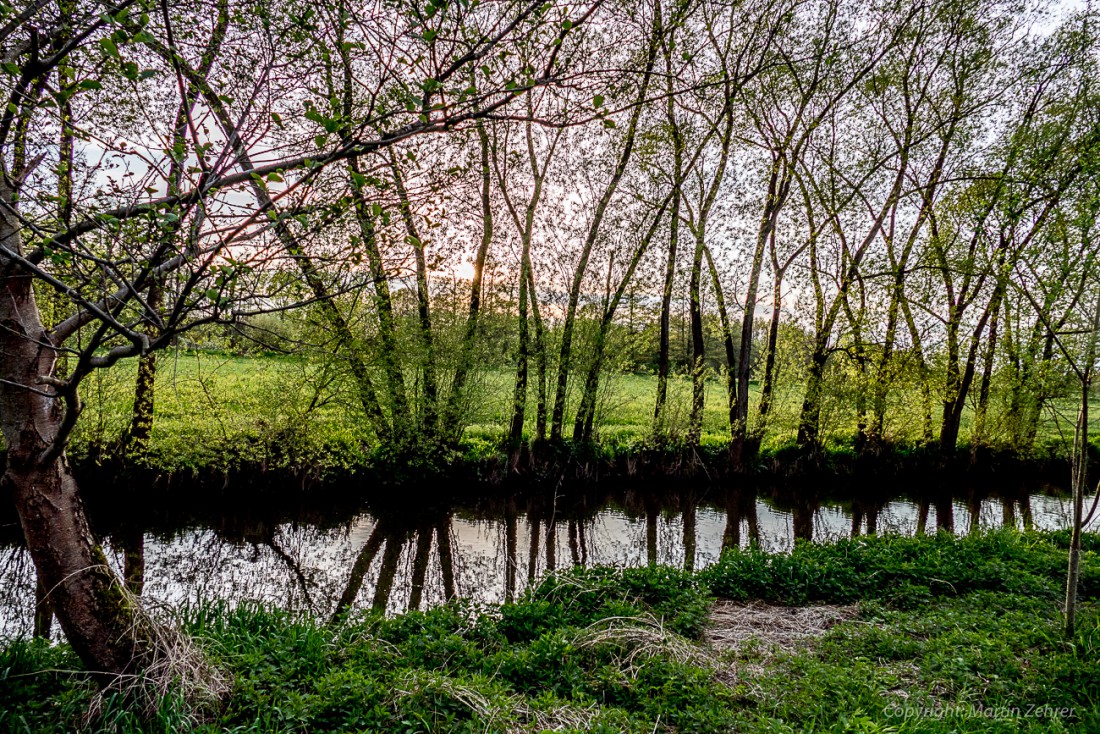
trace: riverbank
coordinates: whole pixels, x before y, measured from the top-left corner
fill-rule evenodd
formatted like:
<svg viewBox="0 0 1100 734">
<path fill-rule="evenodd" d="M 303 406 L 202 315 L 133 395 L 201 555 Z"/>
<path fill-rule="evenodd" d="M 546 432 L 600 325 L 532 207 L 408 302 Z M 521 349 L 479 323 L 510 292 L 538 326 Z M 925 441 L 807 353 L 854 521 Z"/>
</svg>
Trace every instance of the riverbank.
<svg viewBox="0 0 1100 734">
<path fill-rule="evenodd" d="M 566 463 L 571 478 L 631 474 L 665 476 L 728 474 L 729 419 L 724 382 L 716 375 L 706 381 L 706 400 L 699 446 L 685 452 L 682 445 L 692 384 L 686 375 L 671 375 L 668 392 L 673 405 L 665 439 L 654 443 L 652 427 L 655 375 L 609 374 L 598 405 L 594 443 L 584 446 L 537 447 L 520 457 L 505 457 L 502 451 L 511 418 L 514 374 L 489 368 L 477 373 L 464 414 L 465 429 L 457 445 L 447 450 L 432 448 L 430 439 L 406 449 L 379 446 L 353 390 L 329 362 L 302 357 L 270 355 L 239 356 L 218 351 L 180 350 L 164 354 L 158 363 L 155 418 L 140 464 L 158 475 L 209 475 L 271 471 L 311 478 L 377 474 L 403 481 L 432 472 L 498 482 L 522 473 L 524 479 L 555 476 Z M 794 446 L 801 406 L 800 390 L 793 386 L 774 396 L 758 455 L 740 468 L 746 473 L 794 474 L 818 472 L 909 472 L 919 465 L 1001 467 L 1013 473 L 1020 464 L 1038 469 L 1065 460 L 1075 403 L 1055 401 L 1042 413 L 1033 447 L 1019 456 L 1007 450 L 1008 436 L 997 413 L 988 417 L 987 448 L 970 455 L 971 410 L 964 411 L 957 459 L 943 460 L 924 434 L 920 394 L 911 386 L 898 388 L 883 428 L 883 445 L 876 451 L 856 451 L 858 418 L 851 400 L 831 401 L 822 419 L 819 456 L 805 457 Z M 82 389 L 83 410 L 68 451 L 71 458 L 84 463 L 126 461 L 121 442 L 131 423 L 136 361 L 124 360 L 110 369 L 96 371 Z M 528 442 L 535 435 L 536 398 L 530 394 L 524 435 Z M 565 409 L 565 435 L 572 435 L 573 399 Z M 751 411 L 756 409 L 760 390 L 753 382 L 749 393 Z M 1100 433 L 1100 404 L 1093 405 L 1094 433 Z"/>
<path fill-rule="evenodd" d="M 1100 725 L 1100 557 L 1100 537 L 1087 535 L 1082 567 L 1080 623 L 1072 641 L 1061 638 L 1059 609 L 1065 564 L 1065 534 L 1000 532 L 969 536 L 871 537 L 820 545 L 799 544 L 790 555 L 737 549 L 698 574 L 662 567 L 621 570 L 578 569 L 550 576 L 512 605 L 477 607 L 462 602 L 390 618 L 358 613 L 328 621 L 247 605 L 232 610 L 216 603 L 178 612 L 179 621 L 232 681 L 226 703 L 192 728 L 179 705 L 164 700 L 154 722 L 139 723 L 117 697 L 106 700 L 92 729 L 116 731 L 504 732 L 521 731 L 817 732 L 1096 731 Z M 77 729 L 95 693 L 67 647 L 17 641 L 0 652 L 0 730 L 50 732 Z"/>
<path fill-rule="evenodd" d="M 187 512 L 199 502 L 246 506 L 260 502 L 289 507 L 360 508 L 366 505 L 383 509 L 391 501 L 404 506 L 412 492 L 420 502 L 445 504 L 487 497 L 511 497 L 524 494 L 605 492 L 624 488 L 660 492 L 673 488 L 743 487 L 778 493 L 791 501 L 839 499 L 885 500 L 903 493 L 935 500 L 938 495 L 1017 496 L 1040 487 L 1057 494 L 1065 491 L 1070 474 L 1069 461 L 1055 455 L 1022 457 L 1009 451 L 959 452 L 947 458 L 935 448 L 894 448 L 874 454 L 835 450 L 805 457 L 791 447 L 762 453 L 748 466 L 735 471 L 726 446 L 692 448 L 637 446 L 613 447 L 565 445 L 526 447 L 518 459 L 498 451 L 474 458 L 453 454 L 436 462 L 393 456 L 368 458 L 364 464 L 343 469 L 248 463 L 220 468 L 196 468 L 172 472 L 118 455 L 81 456 L 71 460 L 83 493 L 92 504 L 110 508 L 154 505 L 162 512 Z M 1092 452 L 1093 474 L 1100 463 L 1100 451 Z"/>
</svg>

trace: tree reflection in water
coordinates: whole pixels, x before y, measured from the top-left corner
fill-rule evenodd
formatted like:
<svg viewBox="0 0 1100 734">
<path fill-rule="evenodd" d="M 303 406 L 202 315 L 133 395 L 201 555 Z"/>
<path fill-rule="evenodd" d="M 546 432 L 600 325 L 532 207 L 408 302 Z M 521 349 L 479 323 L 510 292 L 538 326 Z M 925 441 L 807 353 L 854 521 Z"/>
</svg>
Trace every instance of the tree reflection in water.
<svg viewBox="0 0 1100 734">
<path fill-rule="evenodd" d="M 693 570 L 713 562 L 724 548 L 755 546 L 771 550 L 787 550 L 796 538 L 817 541 L 885 532 L 926 533 L 932 521 L 939 530 L 954 531 L 957 520 L 965 532 L 997 525 L 1049 528 L 1063 526 L 1068 511 L 1063 500 L 1021 487 L 992 491 L 974 487 L 887 499 L 865 491 L 837 500 L 812 490 L 740 486 L 657 491 L 641 489 L 567 495 L 532 493 L 427 509 L 397 508 L 332 516 L 291 512 L 266 517 L 237 512 L 189 519 L 174 527 L 170 521 L 145 522 L 129 517 L 113 524 L 96 519 L 96 530 L 108 539 L 109 555 L 132 592 L 174 605 L 216 600 L 232 605 L 248 600 L 334 618 L 351 610 L 372 609 L 390 614 L 437 605 L 460 594 L 479 602 L 511 602 L 545 575 L 564 566 L 598 564 L 626 566 L 665 563 Z M 36 588 L 34 571 L 14 532 L 0 537 L 0 635 L 52 633 L 47 590 Z"/>
</svg>

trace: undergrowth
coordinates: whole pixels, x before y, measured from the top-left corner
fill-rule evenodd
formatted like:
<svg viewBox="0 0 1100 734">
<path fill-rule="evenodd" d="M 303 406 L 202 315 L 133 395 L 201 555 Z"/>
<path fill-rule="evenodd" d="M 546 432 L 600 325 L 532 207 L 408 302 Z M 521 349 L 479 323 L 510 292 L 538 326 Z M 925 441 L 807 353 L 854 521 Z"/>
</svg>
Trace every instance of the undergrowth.
<svg viewBox="0 0 1100 734">
<path fill-rule="evenodd" d="M 1082 611 L 1077 635 L 1067 641 L 1060 632 L 1059 600 L 1065 561 L 1065 534 L 1000 531 L 968 537 L 870 537 L 824 545 L 799 544 L 790 555 L 735 550 L 697 575 L 665 567 L 634 569 L 574 569 L 547 578 L 513 604 L 482 608 L 463 602 L 391 618 L 356 612 L 330 623 L 255 605 L 210 604 L 180 611 L 180 623 L 232 679 L 232 692 L 213 719 L 194 723 L 170 695 L 158 710 L 140 721 L 120 699 L 103 700 L 93 721 L 86 718 L 95 689 L 68 647 L 33 640 L 11 642 L 0 653 L 0 732 L 110 731 L 115 732 L 506 732 L 510 731 L 675 732 L 1087 732 L 1100 730 L 1100 615 L 1095 604 L 1100 593 L 1100 539 L 1089 535 L 1082 565 Z M 816 639 L 778 653 L 753 644 L 723 651 L 706 644 L 707 612 L 715 598 L 794 605 L 815 603 L 858 604 L 858 614 Z"/>
</svg>

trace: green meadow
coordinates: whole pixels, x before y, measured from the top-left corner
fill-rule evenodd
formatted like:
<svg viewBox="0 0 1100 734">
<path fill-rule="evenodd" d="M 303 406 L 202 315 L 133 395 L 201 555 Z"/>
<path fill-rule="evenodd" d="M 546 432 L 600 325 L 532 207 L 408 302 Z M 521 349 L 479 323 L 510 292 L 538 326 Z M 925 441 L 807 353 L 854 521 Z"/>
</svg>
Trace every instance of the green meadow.
<svg viewBox="0 0 1100 734">
<path fill-rule="evenodd" d="M 312 467 L 322 469 L 351 469 L 368 463 L 377 443 L 346 380 L 334 363 L 295 356 L 237 356 L 217 351 L 174 351 L 159 354 L 154 425 L 146 461 L 157 470 L 220 469 L 237 465 Z M 81 393 L 85 406 L 72 443 L 76 456 L 116 449 L 130 422 L 137 362 L 130 360 L 88 377 Z M 656 376 L 612 373 L 601 384 L 596 435 L 599 442 L 610 449 L 629 450 L 650 437 Z M 486 370 L 477 373 L 465 411 L 469 421 L 460 445 L 464 456 L 475 461 L 497 453 L 510 419 L 514 375 L 501 369 Z M 913 446 L 922 441 L 921 399 L 912 386 L 892 393 L 885 436 L 897 446 Z M 799 383 L 780 383 L 762 445 L 764 450 L 781 448 L 794 442 L 802 397 Z M 827 395 L 822 420 L 826 445 L 839 449 L 852 444 L 856 431 L 853 389 L 840 384 Z M 730 439 L 724 376 L 712 375 L 708 381 L 702 444 L 719 447 Z M 1035 452 L 1062 454 L 1070 436 L 1076 407 L 1069 399 L 1055 402 L 1045 414 Z M 670 423 L 674 436 L 686 426 L 691 390 L 690 378 L 681 374 L 670 379 Z M 533 383 L 528 392 L 526 435 L 533 436 L 536 395 Z M 579 397 L 579 386 L 571 383 L 569 421 Z M 972 412 L 964 414 L 962 442 L 969 436 Z M 1100 426 L 1100 401 L 1093 400 L 1093 426 Z M 760 395 L 754 381 L 750 398 L 753 411 Z M 933 426 L 938 425 L 939 404 L 933 404 Z"/>
</svg>

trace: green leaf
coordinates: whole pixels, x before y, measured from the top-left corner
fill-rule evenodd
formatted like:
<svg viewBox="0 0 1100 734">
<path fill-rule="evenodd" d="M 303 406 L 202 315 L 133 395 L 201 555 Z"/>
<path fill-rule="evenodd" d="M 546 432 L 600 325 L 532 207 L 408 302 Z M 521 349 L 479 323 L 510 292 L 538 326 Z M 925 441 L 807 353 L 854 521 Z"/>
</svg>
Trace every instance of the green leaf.
<svg viewBox="0 0 1100 734">
<path fill-rule="evenodd" d="M 280 174 L 276 172 L 272 172 L 267 175 L 267 182 L 283 182 L 284 180 Z"/>
<path fill-rule="evenodd" d="M 117 58 L 121 58 L 117 45 L 111 38 L 101 38 L 98 43 L 105 53 L 110 56 Z"/>
<path fill-rule="evenodd" d="M 561 26 L 563 31 L 568 32 L 573 27 L 573 23 L 570 18 L 565 18 L 562 22 Z"/>
<path fill-rule="evenodd" d="M 102 84 L 98 80 L 90 79 L 86 79 L 79 82 L 76 86 L 80 89 L 91 90 L 99 90 L 103 88 Z"/>
<path fill-rule="evenodd" d="M 276 112 L 271 112 L 271 119 L 278 127 L 282 128 L 283 124 L 281 116 Z"/>
<path fill-rule="evenodd" d="M 4 62 L 2 65 L 3 70 L 9 74 L 15 76 L 19 76 L 21 72 L 19 66 L 12 62 Z"/>
<path fill-rule="evenodd" d="M 605 98 L 603 95 L 598 94 L 593 97 L 593 106 L 598 109 L 604 104 Z"/>
<path fill-rule="evenodd" d="M 604 119 L 603 124 L 605 128 L 613 129 L 617 127 L 616 122 L 612 119 Z"/>
</svg>

